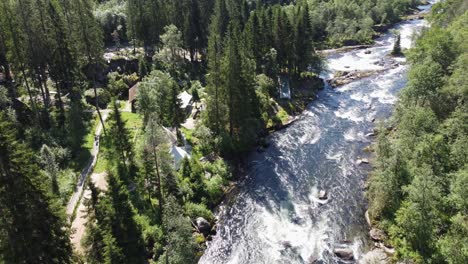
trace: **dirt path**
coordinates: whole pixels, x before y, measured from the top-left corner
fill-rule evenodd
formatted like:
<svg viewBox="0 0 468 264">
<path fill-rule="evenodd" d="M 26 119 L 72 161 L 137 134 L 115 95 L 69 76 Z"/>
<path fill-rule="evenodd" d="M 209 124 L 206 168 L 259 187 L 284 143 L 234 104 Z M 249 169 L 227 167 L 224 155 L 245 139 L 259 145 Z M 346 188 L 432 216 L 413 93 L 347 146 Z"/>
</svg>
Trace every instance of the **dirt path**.
<svg viewBox="0 0 468 264">
<path fill-rule="evenodd" d="M 81 240 L 85 233 L 86 216 L 85 207 L 83 202 L 85 199 L 90 197 L 91 193 L 89 189 L 85 189 L 84 193 L 80 203 L 77 209 L 76 216 L 72 223 L 72 230 L 74 231 L 71 237 L 71 241 L 74 248 L 78 253 L 83 253 L 83 250 L 81 246 Z M 96 186 L 98 188 L 104 191 L 107 190 L 106 173 L 102 173 L 98 174 L 94 173 L 91 175 L 91 179 Z"/>
<path fill-rule="evenodd" d="M 88 176 L 92 171 L 96 163 L 99 152 L 99 138 L 102 132 L 102 124 L 100 123 L 96 126 L 95 139 L 93 146 L 93 149 L 91 153 L 91 158 L 86 166 L 82 171 L 80 175 L 79 180 L 77 184 L 76 189 L 69 201 L 66 208 L 66 212 L 69 217 L 71 217 L 77 204 L 81 197 L 86 180 Z M 106 110 L 101 112 L 104 123 L 108 115 L 110 110 Z"/>
</svg>

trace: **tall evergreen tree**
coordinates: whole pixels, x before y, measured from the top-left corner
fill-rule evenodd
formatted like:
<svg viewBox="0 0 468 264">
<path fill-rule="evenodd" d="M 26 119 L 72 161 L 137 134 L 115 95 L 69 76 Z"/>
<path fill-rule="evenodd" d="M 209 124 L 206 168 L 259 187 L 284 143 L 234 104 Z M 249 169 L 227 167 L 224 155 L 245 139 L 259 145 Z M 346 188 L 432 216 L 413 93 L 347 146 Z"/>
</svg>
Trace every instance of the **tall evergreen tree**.
<svg viewBox="0 0 468 264">
<path fill-rule="evenodd" d="M 119 162 L 116 162 L 118 168 L 123 170 L 125 172 L 125 176 L 123 180 L 127 181 L 133 179 L 134 165 L 134 154 L 133 147 L 132 143 L 130 139 L 130 134 L 128 130 L 125 126 L 125 123 L 122 117 L 117 103 L 114 99 L 113 104 L 113 112 L 110 118 L 109 134 L 109 138 L 111 146 L 111 155 L 116 158 L 118 157 Z"/>
<path fill-rule="evenodd" d="M 22 143 L 16 139 L 16 131 L 2 113 L 0 113 L 0 161 L 0 210 L 2 214 L 0 221 L 0 258 L 7 263 L 71 263 L 72 250 L 69 239 L 69 233 L 61 214 L 54 200 L 50 197 L 44 184 L 47 182 L 39 172 L 38 166 L 33 161 L 33 153 Z"/>
</svg>

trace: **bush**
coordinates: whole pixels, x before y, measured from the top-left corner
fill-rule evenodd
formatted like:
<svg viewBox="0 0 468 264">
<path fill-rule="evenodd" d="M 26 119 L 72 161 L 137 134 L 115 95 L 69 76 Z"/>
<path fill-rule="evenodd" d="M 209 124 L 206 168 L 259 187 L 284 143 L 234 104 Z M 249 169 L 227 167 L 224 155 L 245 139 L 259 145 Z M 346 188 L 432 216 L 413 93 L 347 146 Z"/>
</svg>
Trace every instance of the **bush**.
<svg viewBox="0 0 468 264">
<path fill-rule="evenodd" d="M 112 72 L 108 74 L 108 89 L 113 96 L 121 96 L 127 93 L 129 87 L 125 82 L 123 78 L 123 76 L 116 72 Z"/>
<path fill-rule="evenodd" d="M 210 199 L 209 201 L 211 205 L 217 204 L 223 195 L 224 191 L 223 190 L 223 185 L 224 181 L 222 177 L 220 175 L 216 175 L 207 180 L 206 183 L 206 189 L 208 196 Z"/>
<path fill-rule="evenodd" d="M 97 88 L 98 102 L 98 107 L 103 108 L 107 108 L 107 106 L 109 103 L 111 99 L 111 96 L 109 92 L 102 88 Z M 87 103 L 91 105 L 95 105 L 95 96 L 94 89 L 89 89 L 85 91 L 85 96 Z"/>
<path fill-rule="evenodd" d="M 202 217 L 211 222 L 214 220 L 214 216 L 212 212 L 203 204 L 198 204 L 190 202 L 185 203 L 185 211 L 188 216 L 192 219 L 196 219 L 198 217 Z"/>
</svg>

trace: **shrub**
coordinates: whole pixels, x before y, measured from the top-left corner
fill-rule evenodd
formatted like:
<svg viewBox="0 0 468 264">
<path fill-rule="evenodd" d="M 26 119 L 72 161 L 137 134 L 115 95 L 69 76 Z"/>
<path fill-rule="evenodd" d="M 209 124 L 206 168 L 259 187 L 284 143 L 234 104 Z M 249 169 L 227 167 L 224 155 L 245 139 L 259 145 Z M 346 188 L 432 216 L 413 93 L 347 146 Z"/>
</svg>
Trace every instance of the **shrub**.
<svg viewBox="0 0 468 264">
<path fill-rule="evenodd" d="M 198 217 L 202 217 L 209 221 L 213 221 L 214 219 L 213 213 L 203 204 L 198 204 L 190 202 L 185 203 L 185 211 L 188 216 L 192 219 L 196 219 Z"/>
<path fill-rule="evenodd" d="M 98 106 L 101 108 L 107 108 L 107 106 L 111 99 L 111 96 L 109 92 L 102 88 L 97 88 L 98 102 Z M 88 104 L 93 105 L 95 105 L 95 96 L 94 89 L 87 89 L 85 93 L 85 97 Z"/>
</svg>

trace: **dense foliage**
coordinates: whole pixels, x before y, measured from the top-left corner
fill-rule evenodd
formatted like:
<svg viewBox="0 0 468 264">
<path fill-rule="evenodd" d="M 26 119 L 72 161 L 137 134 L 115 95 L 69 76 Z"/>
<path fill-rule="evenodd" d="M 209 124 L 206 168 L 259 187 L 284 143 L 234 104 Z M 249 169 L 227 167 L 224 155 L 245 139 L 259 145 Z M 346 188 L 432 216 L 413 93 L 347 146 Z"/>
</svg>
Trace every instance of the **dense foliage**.
<svg viewBox="0 0 468 264">
<path fill-rule="evenodd" d="M 468 17 L 466 1 L 452 0 L 435 5 L 431 16 L 432 27 L 422 33 L 413 49 L 408 52 L 408 59 L 411 64 L 408 86 L 401 92 L 401 99 L 393 118 L 396 130 L 388 134 L 381 133 L 377 148 L 378 158 L 377 168 L 370 180 L 370 188 L 368 193 L 370 200 L 370 214 L 390 235 L 390 243 L 396 247 L 398 259 L 412 260 L 418 263 L 448 263 L 459 264 L 468 262 L 468 209 L 467 205 L 468 175 L 468 109 L 467 100 L 468 84 L 466 76 L 468 61 L 468 33 L 467 29 Z"/>
</svg>

